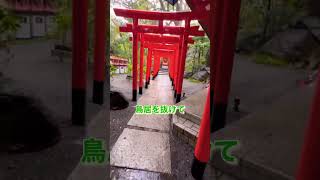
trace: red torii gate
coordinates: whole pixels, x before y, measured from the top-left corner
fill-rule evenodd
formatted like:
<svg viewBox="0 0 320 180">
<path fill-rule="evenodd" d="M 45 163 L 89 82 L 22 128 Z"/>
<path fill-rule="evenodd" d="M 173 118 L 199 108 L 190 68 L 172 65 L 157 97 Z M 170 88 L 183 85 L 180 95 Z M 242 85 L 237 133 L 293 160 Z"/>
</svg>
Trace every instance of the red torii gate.
<svg viewBox="0 0 320 180">
<path fill-rule="evenodd" d="M 163 58 L 167 58 L 171 60 L 169 61 L 174 61 L 175 50 L 158 49 L 153 49 L 154 54 L 156 61 L 155 61 L 156 63 L 154 67 L 155 67 L 155 70 L 153 72 L 153 76 L 154 78 L 157 77 L 158 74 L 161 66 L 160 59 Z"/>
<path fill-rule="evenodd" d="M 176 58 L 174 59 L 175 63 L 178 63 L 179 59 L 179 47 L 180 37 L 178 36 L 173 36 L 154 34 L 144 34 L 143 37 L 144 37 L 144 41 L 146 41 L 154 43 L 161 43 L 165 44 L 161 46 L 164 46 L 165 46 L 169 44 L 173 44 L 178 45 L 176 50 L 177 54 Z M 176 81 L 174 77 L 173 77 L 176 73 L 173 76 L 171 73 L 170 76 L 171 74 L 170 78 L 172 82 L 172 85 L 174 85 Z M 193 37 L 189 37 L 188 39 L 188 43 L 193 45 L 194 41 L 192 38 Z M 173 64 L 172 66 L 178 66 L 174 64 Z M 176 69 L 176 71 L 177 73 L 178 69 Z M 175 97 L 176 95 L 176 90 L 175 92 Z M 162 45 L 158 45 L 160 46 Z M 171 72 L 172 74 L 172 71 Z"/>
<path fill-rule="evenodd" d="M 176 43 L 180 40 L 179 36 L 173 36 L 154 34 L 141 34 L 141 36 L 139 39 L 140 43 L 141 43 L 140 48 L 140 65 L 143 64 L 144 52 L 142 49 L 146 48 L 148 49 L 147 62 L 147 67 L 145 83 L 145 89 L 146 87 L 147 89 L 150 82 L 150 72 L 152 60 L 152 56 L 153 52 L 152 49 L 156 48 L 161 49 L 170 50 L 174 50 L 177 54 L 176 58 L 173 60 L 178 61 L 179 59 L 179 54 L 178 49 L 179 51 L 178 43 Z M 139 91 L 140 95 L 142 93 L 141 89 L 142 89 L 143 82 L 141 78 L 140 79 L 139 87 Z M 140 77 L 144 77 L 143 76 L 143 72 L 141 66 L 140 68 Z M 190 43 L 194 43 L 194 42 L 191 37 L 190 37 L 188 41 Z M 173 81 L 173 79 L 170 75 L 170 79 Z M 129 40 L 132 41 L 132 39 L 130 36 Z M 142 36 L 143 38 L 142 42 L 141 39 Z M 155 77 L 156 76 L 152 77 L 155 78 Z"/>
<path fill-rule="evenodd" d="M 183 70 L 180 70 L 181 66 L 179 66 L 182 61 L 185 61 L 185 59 L 181 59 L 180 56 L 181 47 L 179 43 L 171 44 L 165 44 L 153 43 L 150 47 L 154 48 L 163 49 L 171 49 L 175 50 L 176 54 L 176 57 L 173 59 L 171 59 L 170 64 L 171 65 L 169 71 L 170 78 L 174 87 L 174 96 L 176 99 L 177 91 L 177 84 L 180 83 L 182 84 L 183 83 L 183 79 L 184 67 Z M 187 42 L 191 43 L 195 42 L 190 40 Z M 154 78 L 156 77 L 155 75 Z M 149 85 L 149 80 L 148 83 Z"/>
<path fill-rule="evenodd" d="M 148 48 L 149 51 L 151 47 L 152 48 L 164 49 L 161 47 L 165 47 L 165 49 L 171 49 L 166 45 L 172 44 L 176 44 L 177 40 L 178 42 L 180 38 L 177 36 L 169 36 L 154 34 L 145 34 L 141 33 L 139 38 L 138 41 L 140 41 L 140 71 L 139 78 L 140 76 L 139 83 L 139 94 L 142 94 L 143 81 L 143 77 L 144 57 L 144 48 Z M 147 72 L 148 76 L 146 76 L 146 83 L 145 87 L 147 88 L 149 83 L 150 71 L 150 69 L 147 69 Z M 147 68 L 149 68 L 148 63 L 150 63 L 152 55 L 149 57 L 148 55 L 147 64 Z M 188 42 L 194 42 L 191 37 L 190 39 L 189 37 Z M 151 44 L 154 43 L 162 43 L 157 46 L 156 44 Z M 172 48 L 176 49 L 177 52 L 177 50 L 176 46 L 172 46 Z M 153 79 L 155 78 L 157 74 L 155 76 L 153 73 Z"/>
<path fill-rule="evenodd" d="M 181 54 L 179 59 L 185 59 L 186 57 L 187 39 L 188 41 L 189 36 L 204 36 L 204 32 L 198 30 L 199 26 L 191 27 L 190 24 L 190 20 L 206 19 L 207 14 L 203 13 L 185 12 L 160 12 L 150 11 L 136 10 L 122 9 L 114 8 L 114 11 L 117 16 L 121 16 L 127 18 L 133 18 L 133 24 L 128 24 L 124 27 L 120 27 L 120 32 L 132 32 L 133 36 L 133 96 L 132 100 L 135 101 L 137 100 L 137 55 L 139 33 L 150 33 L 167 34 L 171 34 L 180 35 L 181 51 L 179 51 Z M 165 20 L 185 21 L 185 27 L 181 27 L 163 26 L 163 21 Z M 158 20 L 159 22 L 159 26 L 151 25 L 139 25 L 138 22 L 139 19 Z M 182 84 L 178 84 L 177 89 L 177 102 L 180 102 L 181 96 Z M 185 64 L 186 63 L 182 61 L 179 65 L 184 68 Z M 143 63 L 139 65 L 143 67 Z M 183 68 L 179 68 L 180 71 Z"/>
<path fill-rule="evenodd" d="M 177 56 L 179 52 L 178 51 L 179 49 L 177 44 L 163 44 L 155 43 L 145 42 L 145 47 L 148 48 L 148 53 L 151 52 L 154 54 L 154 50 L 172 51 L 176 53 L 176 55 L 175 59 L 171 59 L 174 61 L 178 61 L 178 60 Z M 147 71 L 146 78 L 147 76 L 146 82 L 147 80 L 149 84 L 150 76 L 150 71 L 152 62 L 152 58 L 150 56 L 147 60 Z M 156 73 L 154 74 L 153 75 L 153 80 L 156 77 L 157 73 Z M 155 54 L 154 57 L 156 57 Z"/>
<path fill-rule="evenodd" d="M 169 74 L 171 80 L 174 87 L 174 96 L 175 98 L 177 93 L 176 88 L 176 82 L 178 81 L 183 82 L 183 72 L 182 70 L 182 75 L 175 72 L 178 72 L 178 66 L 180 61 L 179 56 L 179 45 L 180 37 L 178 36 L 159 35 L 157 35 L 159 34 L 144 34 L 140 37 L 144 37 L 142 42 L 140 38 L 141 44 L 146 43 L 147 43 L 150 50 L 150 45 L 152 42 L 152 48 L 165 49 L 170 49 L 169 45 L 176 53 L 176 57 L 170 61 L 170 65 Z M 150 69 L 148 63 L 147 64 L 147 70 L 146 83 L 145 87 L 147 88 L 149 83 L 150 83 L 149 79 L 150 75 Z M 188 39 L 188 43 L 193 45 L 194 41 L 190 36 Z M 139 92 L 142 87 L 143 82 L 142 81 L 140 77 L 140 82 Z M 147 62 L 149 62 L 150 60 L 151 62 L 151 56 L 148 56 Z M 142 72 L 140 68 L 140 76 L 141 78 L 143 75 L 143 70 Z M 140 58 L 145 56 L 142 54 L 140 54 Z M 143 60 L 140 59 L 140 63 L 143 63 Z M 145 51 L 141 51 L 141 48 L 140 51 L 142 53 Z M 153 78 L 157 77 L 155 75 Z"/>
</svg>

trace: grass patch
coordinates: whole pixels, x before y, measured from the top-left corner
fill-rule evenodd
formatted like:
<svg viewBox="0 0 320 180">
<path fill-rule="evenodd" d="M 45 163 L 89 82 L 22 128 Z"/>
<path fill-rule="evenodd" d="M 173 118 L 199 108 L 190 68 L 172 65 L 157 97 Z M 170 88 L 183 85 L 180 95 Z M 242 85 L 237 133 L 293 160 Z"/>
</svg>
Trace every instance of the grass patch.
<svg viewBox="0 0 320 180">
<path fill-rule="evenodd" d="M 190 82 L 197 83 L 201 83 L 201 81 L 191 78 L 186 79 L 190 81 Z"/>
<path fill-rule="evenodd" d="M 288 61 L 284 59 L 278 58 L 272 55 L 264 53 L 255 53 L 251 56 L 253 57 L 253 61 L 258 64 L 262 64 L 276 66 L 286 66 L 290 63 Z"/>
</svg>

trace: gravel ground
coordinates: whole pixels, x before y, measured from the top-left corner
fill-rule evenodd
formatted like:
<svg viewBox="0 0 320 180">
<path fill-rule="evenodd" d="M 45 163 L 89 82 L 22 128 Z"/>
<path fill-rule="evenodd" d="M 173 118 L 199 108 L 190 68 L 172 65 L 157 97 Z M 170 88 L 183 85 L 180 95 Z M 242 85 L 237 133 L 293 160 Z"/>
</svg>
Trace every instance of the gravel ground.
<svg viewBox="0 0 320 180">
<path fill-rule="evenodd" d="M 126 99 L 129 103 L 129 105 L 126 109 L 113 111 L 110 111 L 110 148 L 111 150 L 113 146 L 122 132 L 125 127 L 126 127 L 128 122 L 134 114 L 136 102 L 131 101 L 132 95 L 131 88 L 131 81 L 127 79 L 126 80 L 126 75 L 115 75 L 117 76 L 111 78 L 111 90 L 114 91 L 120 92 Z"/>
<path fill-rule="evenodd" d="M 53 42 L 49 41 L 36 42 L 20 45 L 16 45 L 12 47 L 12 51 L 16 56 L 7 64 L 4 72 L 2 81 L 0 81 L 2 91 L 27 95 L 40 101 L 43 106 L 50 114 L 55 124 L 57 124 L 62 135 L 60 142 L 53 146 L 42 151 L 22 154 L 12 154 L 0 153 L 0 180 L 65 180 L 78 163 L 82 153 L 82 140 L 85 134 L 84 127 L 72 126 L 70 117 L 71 111 L 71 65 L 70 60 L 61 63 L 56 57 L 50 57 L 50 51 L 53 46 Z M 100 111 L 102 107 L 91 103 L 92 69 L 90 65 L 88 69 L 87 114 L 88 121 Z M 28 119 L 20 119 L 24 121 L 28 121 Z"/>
</svg>

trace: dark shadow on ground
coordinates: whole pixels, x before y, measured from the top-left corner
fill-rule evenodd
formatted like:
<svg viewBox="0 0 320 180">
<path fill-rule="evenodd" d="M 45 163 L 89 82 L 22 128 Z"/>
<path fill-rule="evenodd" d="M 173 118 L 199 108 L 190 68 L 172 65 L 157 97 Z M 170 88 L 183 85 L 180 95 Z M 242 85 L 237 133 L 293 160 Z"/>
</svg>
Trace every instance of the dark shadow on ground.
<svg viewBox="0 0 320 180">
<path fill-rule="evenodd" d="M 60 137 L 60 132 L 56 124 L 53 123 L 49 116 L 45 113 L 45 109 L 35 100 L 21 95 L 0 94 L 0 112 L 1 116 L 0 137 L 0 151 L 4 152 L 15 153 L 21 153 L 26 152 L 39 151 L 49 147 L 55 144 L 59 141 Z"/>
</svg>

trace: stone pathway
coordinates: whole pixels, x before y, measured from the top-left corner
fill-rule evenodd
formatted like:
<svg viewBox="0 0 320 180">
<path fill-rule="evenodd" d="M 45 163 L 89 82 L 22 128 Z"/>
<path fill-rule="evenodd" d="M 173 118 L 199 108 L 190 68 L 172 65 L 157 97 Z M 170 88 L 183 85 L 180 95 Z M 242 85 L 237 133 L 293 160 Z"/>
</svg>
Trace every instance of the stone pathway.
<svg viewBox="0 0 320 180">
<path fill-rule="evenodd" d="M 111 153 L 111 166 L 133 169 L 134 170 L 143 170 L 171 175 L 171 167 L 170 144 L 169 134 L 170 126 L 170 115 L 140 115 L 134 114 L 128 123 L 128 128 L 125 128 L 115 144 L 112 148 Z M 138 105 L 161 105 L 165 104 L 169 105 L 173 104 L 173 97 L 171 89 L 171 83 L 167 75 L 159 75 L 155 80 L 151 82 L 149 89 L 145 90 L 142 97 L 137 102 Z"/>
</svg>

